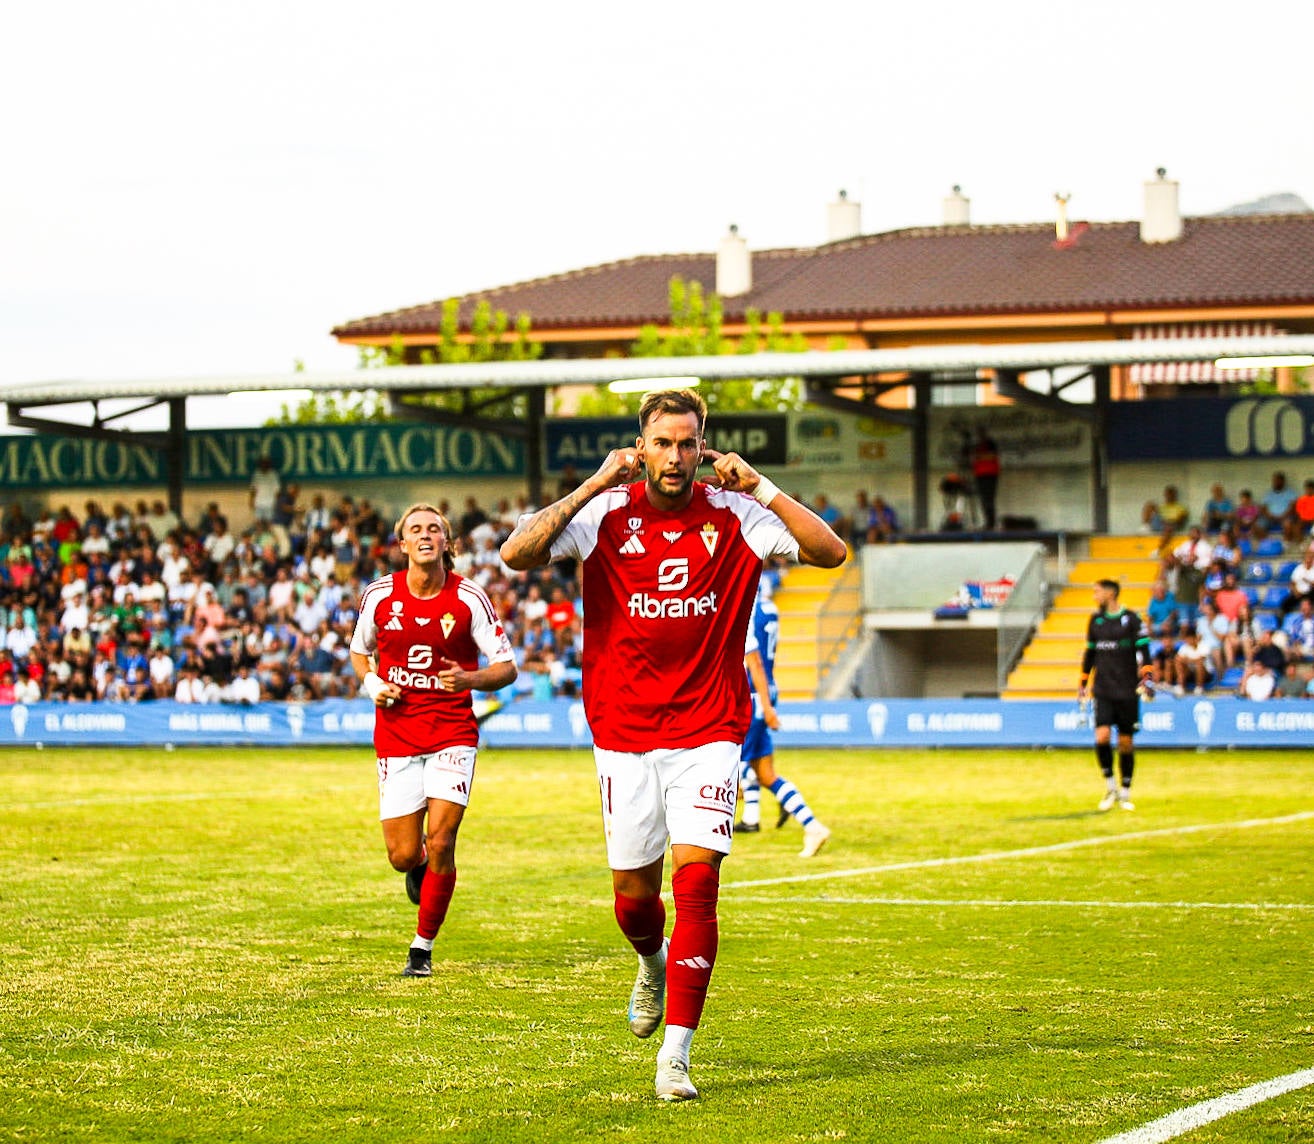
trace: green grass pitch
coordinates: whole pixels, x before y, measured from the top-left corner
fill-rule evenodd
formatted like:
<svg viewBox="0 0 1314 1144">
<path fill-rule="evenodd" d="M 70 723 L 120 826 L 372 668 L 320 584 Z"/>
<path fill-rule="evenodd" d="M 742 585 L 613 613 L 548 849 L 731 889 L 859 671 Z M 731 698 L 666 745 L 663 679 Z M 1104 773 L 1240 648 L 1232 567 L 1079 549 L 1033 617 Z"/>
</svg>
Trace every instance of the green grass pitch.
<svg viewBox="0 0 1314 1144">
<path fill-rule="evenodd" d="M 49 750 L 0 752 L 0 1140 L 282 1141 L 1097 1141 L 1188 1105 L 1314 1065 L 1314 823 L 1314 768 L 1305 753 L 1140 753 L 1133 812 L 1093 813 L 1103 787 L 1091 752 L 787 752 L 777 761 L 835 833 L 817 859 L 799 860 L 799 828 L 771 829 L 775 805 L 764 795 L 764 832 L 739 838 L 722 874 L 721 951 L 691 1069 L 701 1100 L 664 1106 L 651 1095 L 656 1041 L 635 1041 L 623 1019 L 634 965 L 613 920 L 589 753 L 484 751 L 458 853 L 459 883 L 428 981 L 399 977 L 415 914 L 383 854 L 369 750 Z M 1314 1139 L 1314 1087 L 1218 1120 L 1186 1138 L 1197 1141 L 1293 1141 Z"/>
</svg>

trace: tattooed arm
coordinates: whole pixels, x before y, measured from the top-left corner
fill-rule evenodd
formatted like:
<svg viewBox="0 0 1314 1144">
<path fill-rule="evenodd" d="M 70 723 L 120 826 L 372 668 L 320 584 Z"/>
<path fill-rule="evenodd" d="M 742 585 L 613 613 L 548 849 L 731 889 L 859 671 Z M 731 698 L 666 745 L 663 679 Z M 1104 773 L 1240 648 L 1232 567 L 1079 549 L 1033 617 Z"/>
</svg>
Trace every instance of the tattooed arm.
<svg viewBox="0 0 1314 1144">
<path fill-rule="evenodd" d="M 634 447 L 610 452 L 596 473 L 589 477 L 576 489 L 562 498 L 520 521 L 500 549 L 502 559 L 511 568 L 521 571 L 547 564 L 551 557 L 551 548 L 568 524 L 593 497 L 610 488 L 632 481 L 644 471 L 643 460 Z"/>
</svg>

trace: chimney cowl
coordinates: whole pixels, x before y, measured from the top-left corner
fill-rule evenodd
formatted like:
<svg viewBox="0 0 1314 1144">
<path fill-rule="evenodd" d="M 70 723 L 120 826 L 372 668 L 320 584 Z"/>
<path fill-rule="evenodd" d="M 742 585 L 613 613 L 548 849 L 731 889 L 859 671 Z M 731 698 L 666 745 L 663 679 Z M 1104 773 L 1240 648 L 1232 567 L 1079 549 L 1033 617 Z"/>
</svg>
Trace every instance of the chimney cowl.
<svg viewBox="0 0 1314 1144">
<path fill-rule="evenodd" d="M 848 199 L 847 190 L 840 189 L 837 200 L 827 205 L 827 242 L 838 242 L 858 237 L 862 234 L 861 217 L 861 203 Z"/>
<path fill-rule="evenodd" d="M 1179 185 L 1177 181 L 1168 179 L 1166 169 L 1161 167 L 1156 170 L 1156 178 L 1144 183 L 1144 208 L 1140 226 L 1140 240 L 1148 244 L 1172 242 L 1180 239 L 1183 233 L 1183 222 L 1179 205 Z"/>
<path fill-rule="evenodd" d="M 970 226 L 970 199 L 962 194 L 962 189 L 960 185 L 955 184 L 949 196 L 945 197 L 942 202 L 942 217 L 943 225 L 947 227 L 960 226 Z"/>
<path fill-rule="evenodd" d="M 716 293 L 725 298 L 737 297 L 750 292 L 752 288 L 751 254 L 744 238 L 739 234 L 737 225 L 731 224 L 728 232 L 719 244 L 716 261 Z"/>
</svg>

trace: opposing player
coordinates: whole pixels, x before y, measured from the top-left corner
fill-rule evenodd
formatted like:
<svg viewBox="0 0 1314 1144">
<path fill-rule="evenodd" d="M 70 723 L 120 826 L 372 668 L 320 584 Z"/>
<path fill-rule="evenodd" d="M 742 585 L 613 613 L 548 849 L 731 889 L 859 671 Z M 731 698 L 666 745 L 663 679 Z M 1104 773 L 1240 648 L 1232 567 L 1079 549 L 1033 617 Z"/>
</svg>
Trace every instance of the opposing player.
<svg viewBox="0 0 1314 1144">
<path fill-rule="evenodd" d="M 704 447 L 705 402 L 690 390 L 648 393 L 639 414 L 640 435 L 633 448 L 613 450 L 594 474 L 558 501 L 521 520 L 500 551 L 510 567 L 524 570 L 564 557 L 582 564 L 584 600 L 583 704 L 592 731 L 617 924 L 640 958 L 628 1012 L 631 1032 L 648 1038 L 662 1022 L 664 997 L 669 993 L 669 1014 L 657 1061 L 656 1096 L 684 1101 L 698 1095 L 687 1074 L 691 1042 L 703 1010 L 718 945 L 717 906 L 720 862 L 730 850 L 739 754 L 751 713 L 743 660 L 749 616 L 764 558 L 776 553 L 830 568 L 844 562 L 846 546 L 826 524 L 733 453 L 721 455 Z M 667 943 L 661 889 L 667 840 L 671 843 L 676 921 Z M 708 483 L 694 479 L 703 458 L 713 461 Z"/>
<path fill-rule="evenodd" d="M 512 682 L 518 675 L 511 646 L 484 589 L 454 572 L 450 524 L 439 510 L 428 504 L 414 504 L 403 513 L 395 529 L 407 568 L 374 581 L 364 589 L 350 649 L 352 665 L 376 708 L 374 737 L 379 779 L 381 823 L 389 860 L 395 869 L 407 872 L 407 890 L 419 906 L 417 927 L 403 976 L 430 977 L 433 944 L 448 910 L 456 880 L 455 847 L 473 782 L 478 736 L 471 691 L 494 691 Z M 479 667 L 481 653 L 488 665 Z"/>
<path fill-rule="evenodd" d="M 797 788 L 775 770 L 772 731 L 779 729 L 780 721 L 775 705 L 778 695 L 774 677 L 774 669 L 779 627 L 779 613 L 764 584 L 759 589 L 747 635 L 745 664 L 752 690 L 753 712 L 748 732 L 741 749 L 741 763 L 749 769 L 749 775 L 741 774 L 741 785 L 747 781 L 769 789 L 781 808 L 782 816 L 793 815 L 804 829 L 804 843 L 799 857 L 814 857 L 830 837 L 830 830 L 818 820 Z M 746 799 L 742 821 L 734 828 L 739 833 L 741 825 L 760 828 L 760 806 Z"/>
<path fill-rule="evenodd" d="M 1109 810 L 1116 804 L 1128 811 L 1135 809 L 1130 796 L 1134 765 L 1134 734 L 1139 728 L 1141 695 L 1150 691 L 1153 668 L 1147 634 L 1139 615 L 1118 605 L 1120 586 L 1115 580 L 1101 579 L 1094 586 L 1094 599 L 1097 607 L 1088 624 L 1087 643 L 1082 662 L 1078 702 L 1085 703 L 1093 691 L 1096 757 L 1106 783 L 1106 792 L 1099 805 L 1099 810 Z M 1115 777 L 1111 731 L 1116 726 L 1118 733 L 1118 760 L 1121 782 Z"/>
</svg>

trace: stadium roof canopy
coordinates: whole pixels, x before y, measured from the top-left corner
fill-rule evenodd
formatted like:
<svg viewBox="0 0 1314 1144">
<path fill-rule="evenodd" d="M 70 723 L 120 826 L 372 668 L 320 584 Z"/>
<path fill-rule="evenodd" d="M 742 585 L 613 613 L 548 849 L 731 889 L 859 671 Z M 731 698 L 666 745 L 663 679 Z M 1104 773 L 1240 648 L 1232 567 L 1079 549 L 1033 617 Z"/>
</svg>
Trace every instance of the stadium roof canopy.
<svg viewBox="0 0 1314 1144">
<path fill-rule="evenodd" d="M 929 505 L 929 409 L 932 384 L 977 384 L 981 371 L 990 371 L 997 391 L 1016 401 L 1048 407 L 1054 414 L 1092 422 L 1092 507 L 1096 530 L 1107 529 L 1107 489 L 1103 424 L 1109 401 L 1109 367 L 1130 363 L 1210 361 L 1220 358 L 1314 355 L 1314 335 L 933 346 L 883 350 L 852 350 L 665 358 L 574 359 L 406 366 L 326 372 L 88 382 L 71 380 L 30 383 L 0 390 L 10 424 L 76 436 L 133 437 L 161 448 L 169 459 L 169 497 L 176 511 L 181 505 L 186 399 L 194 396 L 297 389 L 317 391 L 372 390 L 386 393 L 397 415 L 488 426 L 525 439 L 531 497 L 542 499 L 541 427 L 548 388 L 654 377 L 696 376 L 705 381 L 803 377 L 810 402 L 860 415 L 909 425 L 913 436 L 914 526 L 925 527 Z M 402 402 L 404 394 L 465 391 L 476 388 L 529 395 L 529 417 L 518 421 L 486 422 L 477 405 L 465 415 Z M 114 428 L 114 422 L 164 402 L 169 405 L 170 425 L 166 433 L 145 434 Z M 47 407 L 91 404 L 90 423 L 51 419 Z M 883 392 L 911 385 L 915 398 L 910 408 L 890 408 L 878 402 Z M 1093 379 L 1094 402 L 1080 404 L 1062 396 L 1081 376 Z M 137 401 L 128 408 L 102 413 L 101 402 Z M 1050 371 L 1043 389 L 1027 376 Z M 1076 375 L 1060 378 L 1052 371 L 1078 369 Z"/>
</svg>

